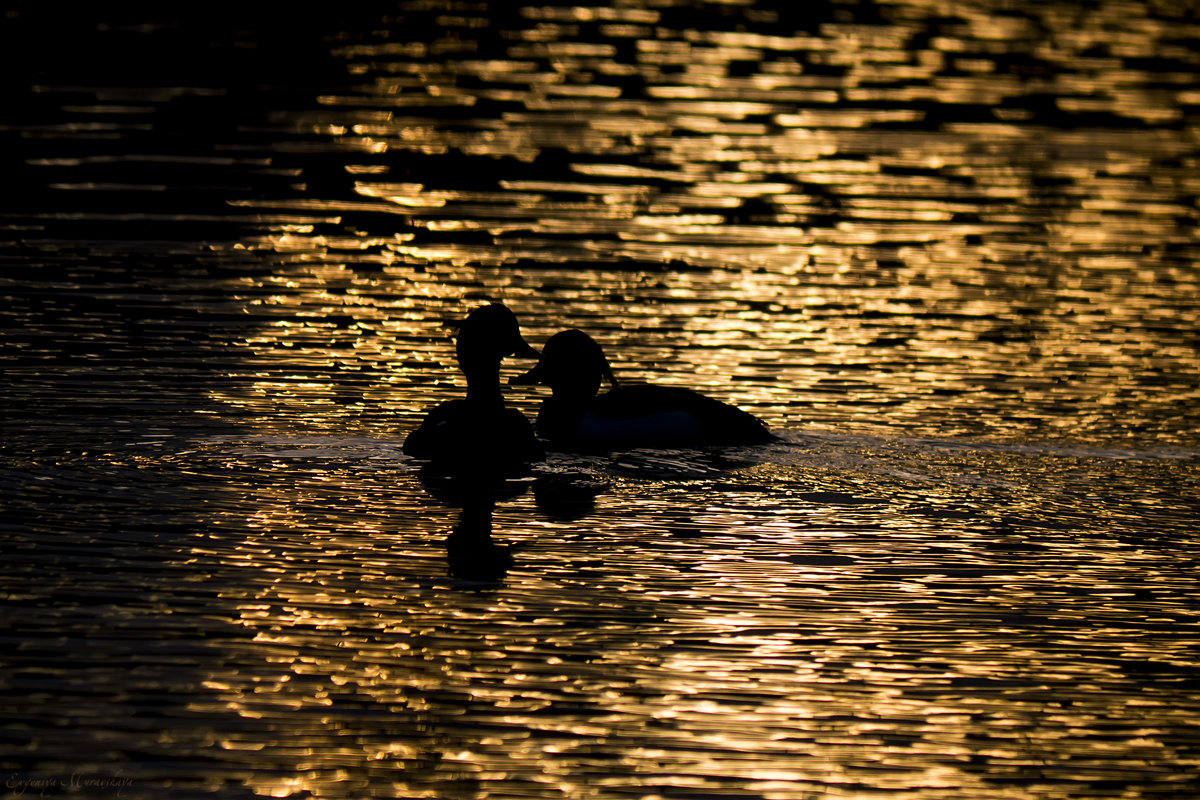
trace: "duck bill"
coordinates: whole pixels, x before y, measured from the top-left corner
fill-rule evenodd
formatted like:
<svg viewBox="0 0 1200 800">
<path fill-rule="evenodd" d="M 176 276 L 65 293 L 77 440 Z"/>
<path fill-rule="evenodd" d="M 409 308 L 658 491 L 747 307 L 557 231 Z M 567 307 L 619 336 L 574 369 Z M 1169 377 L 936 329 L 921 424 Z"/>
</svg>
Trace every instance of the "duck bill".
<svg viewBox="0 0 1200 800">
<path fill-rule="evenodd" d="M 510 379 L 509 383 L 512 385 L 535 385 L 543 382 L 544 372 L 540 364 L 527 372 Z"/>
<path fill-rule="evenodd" d="M 519 338 L 512 354 L 516 358 L 540 359 L 540 352 L 527 343 L 523 338 Z"/>
</svg>

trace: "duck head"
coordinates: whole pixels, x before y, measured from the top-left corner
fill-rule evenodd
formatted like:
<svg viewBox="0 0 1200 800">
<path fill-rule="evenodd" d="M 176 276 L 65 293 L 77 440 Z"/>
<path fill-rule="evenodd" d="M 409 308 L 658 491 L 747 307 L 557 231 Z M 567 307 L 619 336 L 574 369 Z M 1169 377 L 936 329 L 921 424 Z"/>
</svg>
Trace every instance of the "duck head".
<svg viewBox="0 0 1200 800">
<path fill-rule="evenodd" d="M 538 364 L 528 372 L 511 380 L 513 384 L 542 384 L 550 387 L 556 397 L 590 398 L 596 395 L 603 379 L 615 386 L 616 382 L 602 349 L 591 337 L 579 330 L 566 330 L 553 335 L 545 344 Z"/>
<path fill-rule="evenodd" d="M 472 311 L 461 325 L 456 340 L 456 355 L 461 369 L 469 378 L 475 375 L 496 373 L 503 358 L 510 356 L 525 358 L 539 358 L 539 353 L 522 338 L 517 320 L 512 311 L 502 304 L 494 303 Z"/>
</svg>

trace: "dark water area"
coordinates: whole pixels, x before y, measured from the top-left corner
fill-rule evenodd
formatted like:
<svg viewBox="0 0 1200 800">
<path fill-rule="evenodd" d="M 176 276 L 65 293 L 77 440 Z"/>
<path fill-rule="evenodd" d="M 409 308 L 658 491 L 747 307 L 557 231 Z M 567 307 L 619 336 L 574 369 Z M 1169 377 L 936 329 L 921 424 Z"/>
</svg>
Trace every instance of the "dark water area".
<svg viewBox="0 0 1200 800">
<path fill-rule="evenodd" d="M 430 0 L 324 9 L 229 3 L 146 12 L 11 5 L 0 20 L 5 79 L 0 84 L 0 366 L 3 370 L 0 518 L 0 769 L 7 797 L 862 798 L 1144 798 L 1200 796 L 1200 238 L 1200 21 L 1188 2 L 771 3 L 650 0 L 595 6 L 507 6 Z M 621 378 L 692 387 L 761 416 L 780 441 L 757 447 L 551 455 L 528 475 L 484 491 L 431 481 L 400 446 L 431 404 L 463 394 L 452 341 L 454 323 L 491 300 L 507 303 L 536 347 L 562 328 L 582 328 L 602 343 Z M 532 419 L 544 390 L 510 386 L 506 399 Z"/>
</svg>

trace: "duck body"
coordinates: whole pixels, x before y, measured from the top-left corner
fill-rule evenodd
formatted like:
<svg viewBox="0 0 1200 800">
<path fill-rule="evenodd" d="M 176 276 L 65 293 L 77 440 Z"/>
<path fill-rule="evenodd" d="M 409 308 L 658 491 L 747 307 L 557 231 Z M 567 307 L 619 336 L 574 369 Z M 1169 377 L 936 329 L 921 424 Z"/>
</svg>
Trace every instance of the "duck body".
<svg viewBox="0 0 1200 800">
<path fill-rule="evenodd" d="M 543 402 L 536 421 L 539 434 L 556 446 L 585 450 L 612 450 L 645 447 L 684 447 L 765 443 L 776 439 L 763 422 L 745 411 L 686 388 L 644 384 L 617 383 L 598 344 L 581 331 L 564 331 L 552 337 L 546 344 L 538 366 L 514 382 L 547 384 L 553 395 Z M 598 394 L 602 379 L 615 385 L 610 391 Z"/>
<path fill-rule="evenodd" d="M 442 402 L 428 411 L 422 423 L 406 437 L 403 448 L 406 454 L 444 468 L 465 472 L 502 471 L 527 465 L 544 458 L 544 451 L 530 423 L 519 411 L 506 407 L 500 388 L 499 370 L 502 359 L 514 355 L 535 359 L 539 354 L 522 339 L 515 316 L 502 304 L 492 304 L 473 311 L 462 324 L 456 340 L 456 354 L 460 368 L 467 380 L 466 397 Z"/>
<path fill-rule="evenodd" d="M 641 447 L 682 447 L 704 445 L 730 445 L 765 443 L 775 438 L 762 422 L 747 412 L 689 389 L 649 384 L 622 384 L 584 404 L 572 403 L 553 396 L 544 402 L 537 417 L 538 430 L 550 442 L 585 449 L 627 449 Z"/>
<path fill-rule="evenodd" d="M 484 468 L 535 463 L 544 457 L 544 451 L 537 439 L 532 425 L 519 411 L 503 406 L 475 403 L 468 399 L 454 399 L 439 404 L 430 410 L 420 425 L 406 437 L 403 448 L 405 453 L 415 458 L 439 464 L 469 466 Z"/>
</svg>

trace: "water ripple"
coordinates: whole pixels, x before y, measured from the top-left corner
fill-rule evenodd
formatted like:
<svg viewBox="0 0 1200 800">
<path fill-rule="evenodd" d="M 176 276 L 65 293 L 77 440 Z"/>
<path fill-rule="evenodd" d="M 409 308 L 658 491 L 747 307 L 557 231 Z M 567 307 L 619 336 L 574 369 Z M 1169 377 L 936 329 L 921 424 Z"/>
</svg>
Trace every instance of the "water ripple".
<svg viewBox="0 0 1200 800">
<path fill-rule="evenodd" d="M 771 797 L 1026 798 L 1187 796 L 1200 788 L 1196 515 L 1200 512 L 1196 132 L 1197 22 L 1179 3 L 943 5 L 908 0 L 882 5 L 670 3 L 504 9 L 436 1 L 311 10 L 304 16 L 177 9 L 148 22 L 120 12 L 9 11 L 12 112 L 0 126 L 10 190 L 0 204 L 6 418 L 0 454 L 4 552 L 0 763 L 10 795 L 70 790 L 135 797 Z M 492 299 L 509 304 L 533 344 L 576 326 L 603 343 L 619 377 L 693 387 L 758 413 L 781 438 L 763 448 L 552 455 L 527 476 L 487 487 L 437 479 L 402 453 L 403 438 L 431 403 L 461 395 L 451 335 L 466 311 Z M 532 417 L 542 396 L 510 387 L 510 404 Z"/>
</svg>

